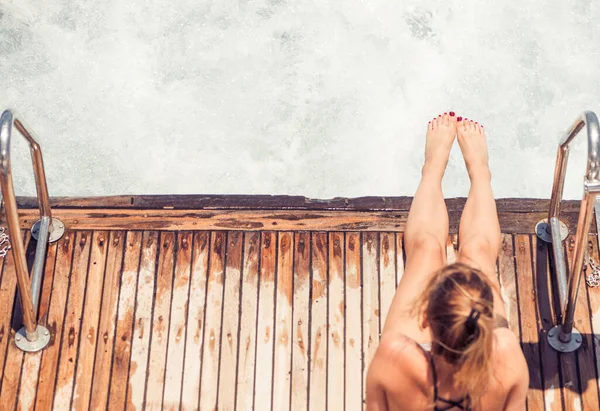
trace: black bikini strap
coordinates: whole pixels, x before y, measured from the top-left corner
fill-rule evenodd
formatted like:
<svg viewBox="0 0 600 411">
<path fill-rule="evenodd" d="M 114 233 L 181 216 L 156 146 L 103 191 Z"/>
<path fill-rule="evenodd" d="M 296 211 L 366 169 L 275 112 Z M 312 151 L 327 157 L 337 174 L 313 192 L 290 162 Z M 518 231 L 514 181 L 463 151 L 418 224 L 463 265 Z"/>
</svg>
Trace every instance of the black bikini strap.
<svg viewBox="0 0 600 411">
<path fill-rule="evenodd" d="M 431 366 L 432 372 L 433 381 L 434 393 L 434 401 L 437 401 L 438 397 L 437 384 L 437 375 L 435 365 L 433 360 L 433 356 L 430 352 L 429 354 L 429 358 Z"/>
<path fill-rule="evenodd" d="M 439 397 L 441 398 L 437 398 L 437 402 L 438 401 L 442 402 L 448 405 L 444 408 L 438 408 L 439 411 L 444 411 L 449 410 L 455 407 L 460 409 L 462 410 L 469 409 L 464 407 L 466 406 L 462 404 L 465 402 L 465 398 L 459 401 L 454 401 L 443 398 Z"/>
</svg>

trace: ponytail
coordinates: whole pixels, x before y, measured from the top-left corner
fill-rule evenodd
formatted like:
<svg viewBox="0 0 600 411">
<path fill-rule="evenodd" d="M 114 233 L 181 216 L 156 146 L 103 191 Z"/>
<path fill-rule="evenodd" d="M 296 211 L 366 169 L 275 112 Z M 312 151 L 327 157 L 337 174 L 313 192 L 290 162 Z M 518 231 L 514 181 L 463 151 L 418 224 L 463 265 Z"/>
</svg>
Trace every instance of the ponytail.
<svg viewBox="0 0 600 411">
<path fill-rule="evenodd" d="M 480 271 L 463 264 L 457 263 L 448 266 L 436 273 L 415 305 L 430 326 L 432 334 L 432 353 L 444 359 L 449 363 L 458 367 L 453 379 L 457 387 L 468 394 L 474 404 L 478 403 L 487 390 L 491 374 L 491 359 L 493 348 L 493 333 L 495 326 L 493 315 L 493 301 L 492 286 L 486 276 Z"/>
</svg>

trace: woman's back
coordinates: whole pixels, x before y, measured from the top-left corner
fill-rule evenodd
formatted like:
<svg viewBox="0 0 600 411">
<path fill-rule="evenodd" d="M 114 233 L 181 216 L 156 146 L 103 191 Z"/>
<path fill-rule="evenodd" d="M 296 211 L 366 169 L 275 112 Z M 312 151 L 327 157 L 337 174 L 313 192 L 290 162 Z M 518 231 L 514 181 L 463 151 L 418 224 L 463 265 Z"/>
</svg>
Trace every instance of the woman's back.
<svg viewBox="0 0 600 411">
<path fill-rule="evenodd" d="M 418 344 L 410 338 L 400 333 L 387 335 L 382 338 L 379 349 L 372 362 L 367 381 L 367 407 L 368 411 L 399 410 L 419 410 L 432 409 L 454 411 L 471 409 L 475 411 L 482 410 L 522 410 L 522 397 L 526 395 L 527 385 L 523 383 L 524 375 L 528 373 L 526 364 L 519 343 L 513 333 L 507 329 L 499 328 L 494 331 L 494 349 L 490 359 L 492 373 L 487 384 L 487 389 L 478 404 L 470 402 L 470 393 L 458 391 L 453 381 L 453 366 Z M 437 394 L 437 402 L 433 402 Z"/>
</svg>

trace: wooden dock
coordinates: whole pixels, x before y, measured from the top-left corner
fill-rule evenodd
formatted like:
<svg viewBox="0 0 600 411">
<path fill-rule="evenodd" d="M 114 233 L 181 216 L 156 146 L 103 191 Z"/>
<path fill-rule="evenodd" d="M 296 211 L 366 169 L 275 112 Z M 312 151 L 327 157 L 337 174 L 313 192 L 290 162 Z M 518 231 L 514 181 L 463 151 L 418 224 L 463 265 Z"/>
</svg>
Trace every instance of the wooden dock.
<svg viewBox="0 0 600 411">
<path fill-rule="evenodd" d="M 21 326 L 12 253 L 0 261 L 0 410 L 132 409 L 163 410 L 364 410 L 365 377 L 396 286 L 404 273 L 403 232 L 411 198 L 377 198 L 313 200 L 302 197 L 239 196 L 120 196 L 100 198 L 53 198 L 53 213 L 68 227 L 64 236 L 48 248 L 38 317 L 52 332 L 51 346 L 38 353 L 24 354 L 14 344 L 14 332 Z M 584 337 L 583 346 L 575 353 L 558 355 L 546 342 L 546 334 L 555 322 L 556 309 L 547 248 L 533 233 L 536 222 L 547 215 L 548 200 L 509 199 L 497 201 L 504 241 L 497 268 L 511 328 L 519 337 L 530 368 L 529 410 L 600 410 L 598 374 L 600 363 L 600 289 L 580 285 L 575 325 Z M 451 228 L 447 250 L 449 263 L 456 259 L 458 219 L 465 199 L 447 200 Z M 25 234 L 37 218 L 35 199 L 19 198 L 21 228 Z M 563 218 L 574 232 L 579 203 L 563 202 Z M 599 261 L 595 223 L 589 236 L 590 254 Z M 34 253 L 34 240 L 23 234 L 29 257 Z M 573 255 L 572 236 L 565 243 L 569 259 Z"/>
</svg>

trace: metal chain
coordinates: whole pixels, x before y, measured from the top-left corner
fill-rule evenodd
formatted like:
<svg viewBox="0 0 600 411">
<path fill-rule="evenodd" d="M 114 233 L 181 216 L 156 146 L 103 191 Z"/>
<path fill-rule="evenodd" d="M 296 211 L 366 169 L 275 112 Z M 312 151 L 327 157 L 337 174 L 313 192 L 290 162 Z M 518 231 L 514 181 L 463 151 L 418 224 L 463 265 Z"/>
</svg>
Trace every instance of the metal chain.
<svg viewBox="0 0 600 411">
<path fill-rule="evenodd" d="M 588 252 L 586 251 L 585 259 L 585 263 L 590 265 L 591 271 L 588 275 L 587 270 L 587 265 L 584 266 L 584 270 L 586 273 L 586 282 L 589 287 L 596 287 L 600 286 L 600 265 L 596 264 L 592 258 L 590 257 Z"/>
<path fill-rule="evenodd" d="M 3 244 L 7 243 L 4 247 L 0 249 L 0 258 L 1 258 L 5 257 L 7 253 L 11 248 L 9 235 L 5 233 L 5 229 L 4 227 L 0 227 L 0 248 Z"/>
</svg>

